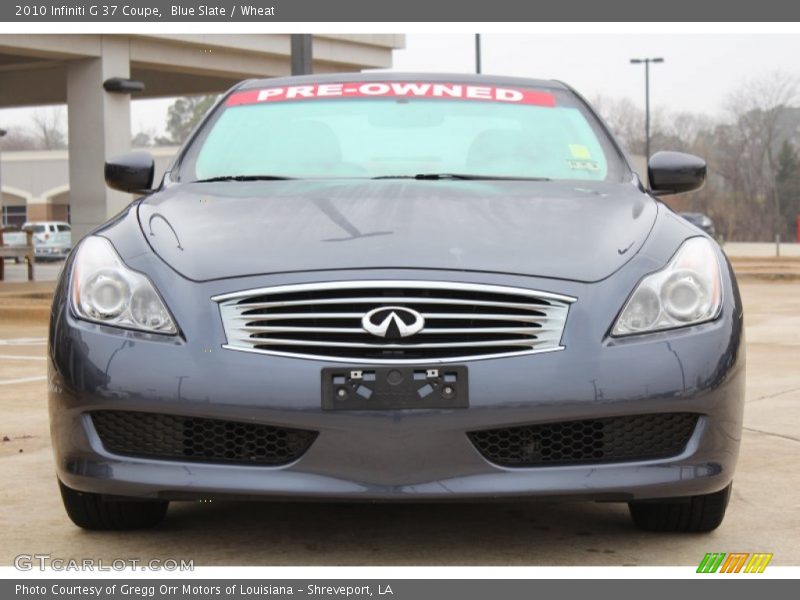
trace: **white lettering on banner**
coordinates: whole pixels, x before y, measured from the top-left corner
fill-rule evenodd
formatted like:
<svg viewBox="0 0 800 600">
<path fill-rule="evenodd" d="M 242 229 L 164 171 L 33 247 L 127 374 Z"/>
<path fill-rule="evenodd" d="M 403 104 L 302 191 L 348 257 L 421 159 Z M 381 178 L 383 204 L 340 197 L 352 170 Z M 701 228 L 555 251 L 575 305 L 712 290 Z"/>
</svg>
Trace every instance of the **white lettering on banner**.
<svg viewBox="0 0 800 600">
<path fill-rule="evenodd" d="M 270 88 L 258 91 L 257 102 L 262 102 L 267 100 L 271 97 L 282 95 L 285 91 L 284 88 Z"/>
<path fill-rule="evenodd" d="M 360 93 L 364 95 L 387 95 L 391 91 L 391 87 L 389 85 L 381 83 L 370 83 L 366 84 L 363 84 L 358 88 Z"/>
<path fill-rule="evenodd" d="M 463 93 L 461 85 L 453 85 L 433 84 L 433 95 L 439 97 L 443 97 L 445 96 L 458 98 L 462 96 Z"/>
<path fill-rule="evenodd" d="M 298 86 L 287 88 L 286 93 L 286 97 L 290 99 L 300 97 L 314 97 L 315 93 L 315 86 Z"/>
<path fill-rule="evenodd" d="M 519 90 L 498 88 L 496 91 L 496 98 L 503 101 L 518 102 L 523 99 L 523 94 Z"/>
<path fill-rule="evenodd" d="M 317 89 L 317 96 L 342 96 L 342 84 L 326 84 L 324 85 L 319 85 Z"/>
<path fill-rule="evenodd" d="M 416 83 L 392 83 L 391 87 L 396 95 L 418 95 L 422 96 L 426 95 L 431 87 L 431 84 L 423 83 L 424 84 Z"/>
<path fill-rule="evenodd" d="M 555 97 L 551 92 L 524 88 L 509 88 L 486 85 L 476 85 L 445 83 L 417 82 L 351 82 L 266 88 L 262 89 L 237 91 L 231 94 L 226 101 L 227 106 L 247 105 L 268 102 L 321 98 L 396 97 L 443 98 L 525 104 L 549 107 L 556 106 Z"/>
</svg>

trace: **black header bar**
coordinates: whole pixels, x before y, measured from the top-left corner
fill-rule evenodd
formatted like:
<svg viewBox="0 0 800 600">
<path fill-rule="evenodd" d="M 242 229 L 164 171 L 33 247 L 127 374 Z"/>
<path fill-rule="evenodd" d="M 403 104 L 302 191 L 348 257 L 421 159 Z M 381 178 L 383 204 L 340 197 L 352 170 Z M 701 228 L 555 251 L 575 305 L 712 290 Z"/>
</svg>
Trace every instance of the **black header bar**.
<svg viewBox="0 0 800 600">
<path fill-rule="evenodd" d="M 304 22 L 594 22 L 783 22 L 800 21 L 800 3 L 783 0 L 761 0 L 757 2 L 706 0 L 664 0 L 660 1 L 626 0 L 572 0 L 565 2 L 534 0 L 493 0 L 485 2 L 470 2 L 459 0 L 256 0 L 249 2 L 234 0 L 139 0 L 4 0 L 0 4 L 0 22 Z"/>
</svg>

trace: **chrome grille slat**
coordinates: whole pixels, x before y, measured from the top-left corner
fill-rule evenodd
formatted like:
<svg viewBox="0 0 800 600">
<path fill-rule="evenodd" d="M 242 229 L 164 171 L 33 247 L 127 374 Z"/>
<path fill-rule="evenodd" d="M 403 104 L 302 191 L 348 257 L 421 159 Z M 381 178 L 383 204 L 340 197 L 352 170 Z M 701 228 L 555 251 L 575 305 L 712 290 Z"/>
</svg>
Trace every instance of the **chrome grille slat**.
<svg viewBox="0 0 800 600">
<path fill-rule="evenodd" d="M 365 348 L 372 349 L 376 348 L 397 350 L 398 349 L 425 349 L 459 347 L 485 347 L 508 346 L 530 346 L 532 342 L 528 339 L 469 342 L 423 343 L 396 344 L 386 343 L 375 344 L 351 342 L 316 341 L 275 338 L 258 338 L 258 344 L 271 344 L 293 346 L 327 346 L 339 348 Z"/>
<path fill-rule="evenodd" d="M 537 334 L 552 331 L 561 331 L 561 328 L 529 327 L 507 327 L 479 328 L 439 328 L 421 331 L 416 335 L 428 335 L 445 334 L 449 335 L 466 334 L 486 334 L 499 333 L 522 334 Z M 361 334 L 365 332 L 362 328 L 332 327 L 303 327 L 281 326 L 266 326 L 246 325 L 238 328 L 243 331 L 271 333 L 328 333 Z"/>
<path fill-rule="evenodd" d="M 467 313 L 468 318 L 474 320 L 499 320 L 538 323 L 539 322 L 546 322 L 551 323 L 559 320 L 563 321 L 566 316 L 566 310 L 563 311 L 563 316 L 558 316 L 558 311 L 554 309 L 549 315 L 532 315 L 490 314 L 481 314 Z M 423 317 L 427 319 L 465 319 L 465 313 L 428 313 L 422 312 Z"/>
<path fill-rule="evenodd" d="M 541 306 L 521 303 L 515 303 L 484 301 L 475 301 L 451 299 L 441 299 L 421 297 L 401 297 L 337 298 L 313 300 L 301 300 L 249 303 L 242 306 L 241 310 L 251 310 L 269 308 L 315 305 L 358 304 L 393 304 L 402 303 L 414 305 L 425 304 L 438 304 L 472 306 L 489 306 L 493 307 L 535 311 L 540 310 Z"/>
<path fill-rule="evenodd" d="M 452 282 L 391 280 L 312 283 L 250 290 L 213 297 L 219 306 L 227 340 L 225 348 L 259 353 L 362 364 L 441 363 L 562 350 L 560 343 L 570 305 L 576 299 L 567 296 L 512 287 Z M 418 312 L 425 321 L 424 329 L 408 337 L 383 338 L 368 333 L 360 323 L 366 313 L 384 307 L 399 307 Z"/>
<path fill-rule="evenodd" d="M 486 320 L 499 320 L 538 323 L 536 322 L 553 322 L 559 320 L 559 316 L 533 315 L 487 314 L 463 313 L 440 313 L 420 312 L 425 319 L 444 319 L 451 320 L 455 319 Z M 298 320 L 321 319 L 353 319 L 359 321 L 363 317 L 364 311 L 359 312 L 339 313 L 278 313 L 247 315 L 241 314 L 231 316 L 230 318 L 242 321 Z"/>
</svg>

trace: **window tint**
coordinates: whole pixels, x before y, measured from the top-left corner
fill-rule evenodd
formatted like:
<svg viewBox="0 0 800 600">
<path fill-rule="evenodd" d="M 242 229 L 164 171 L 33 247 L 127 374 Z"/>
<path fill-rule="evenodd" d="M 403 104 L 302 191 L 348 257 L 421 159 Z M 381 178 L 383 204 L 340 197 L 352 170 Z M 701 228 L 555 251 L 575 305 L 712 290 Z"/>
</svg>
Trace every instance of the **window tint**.
<svg viewBox="0 0 800 600">
<path fill-rule="evenodd" d="M 277 175 L 300 178 L 410 176 L 421 173 L 454 173 L 487 176 L 544 178 L 559 180 L 618 180 L 625 169 L 610 141 L 594 119 L 571 94 L 558 93 L 556 106 L 521 105 L 490 101 L 408 98 L 307 99 L 298 101 L 256 103 L 223 107 L 207 125 L 183 159 L 180 178 L 185 181 L 235 175 Z"/>
</svg>

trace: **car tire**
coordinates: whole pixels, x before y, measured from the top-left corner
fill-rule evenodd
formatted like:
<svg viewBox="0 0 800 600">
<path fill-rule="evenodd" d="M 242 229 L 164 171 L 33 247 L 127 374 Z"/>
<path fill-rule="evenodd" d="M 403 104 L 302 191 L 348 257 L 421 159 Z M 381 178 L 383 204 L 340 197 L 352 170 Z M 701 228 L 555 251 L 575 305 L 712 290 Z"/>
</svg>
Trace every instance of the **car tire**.
<svg viewBox="0 0 800 600">
<path fill-rule="evenodd" d="M 714 493 L 683 498 L 629 502 L 629 510 L 635 526 L 645 531 L 664 532 L 709 532 L 715 529 L 722 523 L 731 493 L 732 483 L 723 489 Z"/>
<path fill-rule="evenodd" d="M 59 480 L 60 491 L 66 512 L 75 525 L 82 528 L 92 530 L 129 530 L 150 528 L 156 526 L 164 519 L 169 505 L 169 501 L 149 500 L 137 500 L 119 497 L 119 499 L 109 496 L 75 490 L 65 485 Z"/>
</svg>

